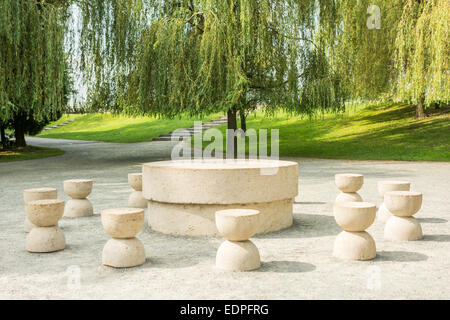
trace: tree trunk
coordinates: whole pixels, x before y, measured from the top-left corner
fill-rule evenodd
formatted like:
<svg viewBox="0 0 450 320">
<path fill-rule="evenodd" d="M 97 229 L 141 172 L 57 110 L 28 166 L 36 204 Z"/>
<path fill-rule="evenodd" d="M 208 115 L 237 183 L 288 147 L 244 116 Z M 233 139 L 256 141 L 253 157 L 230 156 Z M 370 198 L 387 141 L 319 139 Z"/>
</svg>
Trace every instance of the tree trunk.
<svg viewBox="0 0 450 320">
<path fill-rule="evenodd" d="M 1 140 L 3 149 L 4 151 L 7 147 L 6 137 L 5 130 L 5 126 L 3 125 L 0 126 L 0 130 Z"/>
<path fill-rule="evenodd" d="M 423 93 L 419 98 L 416 107 L 415 118 L 420 119 L 426 118 L 425 117 L 424 106 L 425 96 Z"/>
<path fill-rule="evenodd" d="M 247 130 L 246 121 L 246 116 L 244 111 L 240 111 L 240 118 L 241 124 L 241 128 L 244 132 L 244 134 Z"/>
<path fill-rule="evenodd" d="M 231 135 L 227 134 L 227 158 L 231 158 L 232 156 L 235 160 L 237 157 L 237 137 L 235 134 Z M 227 111 L 227 125 L 228 129 L 232 129 L 234 133 L 237 128 L 237 112 L 235 107 L 231 108 Z"/>
<path fill-rule="evenodd" d="M 25 135 L 25 124 L 26 116 L 22 113 L 14 117 L 14 129 L 15 133 L 16 145 L 18 147 L 24 147 L 26 146 Z"/>
</svg>

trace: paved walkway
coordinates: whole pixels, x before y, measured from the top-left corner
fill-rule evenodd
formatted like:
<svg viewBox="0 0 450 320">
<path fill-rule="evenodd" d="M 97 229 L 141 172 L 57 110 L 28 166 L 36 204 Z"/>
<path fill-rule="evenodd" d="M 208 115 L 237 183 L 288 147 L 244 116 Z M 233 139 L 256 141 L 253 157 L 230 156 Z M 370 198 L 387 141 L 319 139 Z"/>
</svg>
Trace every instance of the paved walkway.
<svg viewBox="0 0 450 320">
<path fill-rule="evenodd" d="M 0 163 L 0 285 L 0 298 L 55 299 L 59 298 L 102 299 L 106 298 L 173 299 L 356 299 L 360 298 L 393 299 L 440 299 L 450 297 L 450 203 L 448 193 L 450 189 L 450 163 L 295 159 L 299 164 L 299 195 L 296 200 L 294 225 L 287 230 L 255 237 L 254 242 L 259 247 L 263 264 L 261 270 L 245 273 L 229 273 L 214 269 L 215 252 L 223 240 L 219 238 L 195 238 L 160 234 L 146 227 L 139 235 L 145 246 L 148 258 L 146 264 L 138 268 L 119 270 L 101 266 L 101 250 L 109 237 L 102 227 L 99 212 L 105 208 L 126 205 L 131 188 L 127 185 L 127 173 L 140 170 L 139 166 L 144 162 L 168 159 L 174 142 L 154 142 L 122 144 L 35 138 L 28 138 L 28 142 L 34 145 L 58 147 L 67 151 L 63 156 L 36 160 Z M 383 225 L 377 222 L 368 229 L 377 242 L 377 258 L 369 262 L 342 262 L 331 256 L 334 238 L 340 231 L 332 215 L 331 206 L 338 192 L 334 184 L 334 173 L 349 172 L 364 173 L 366 182 L 360 192 L 365 200 L 379 204 L 375 183 L 382 179 L 404 179 L 412 181 L 412 189 L 424 192 L 424 206 L 417 216 L 422 224 L 425 237 L 421 242 L 393 243 L 383 239 Z M 69 200 L 63 191 L 63 179 L 94 178 L 94 188 L 90 197 L 96 214 L 92 217 L 77 219 L 64 218 L 59 222 L 66 235 L 67 248 L 60 252 L 48 254 L 32 254 L 25 251 L 23 189 L 44 186 L 57 187 L 61 199 Z M 71 286 L 67 271 L 69 266 L 78 266 L 81 271 L 81 287 L 77 289 Z"/>
</svg>

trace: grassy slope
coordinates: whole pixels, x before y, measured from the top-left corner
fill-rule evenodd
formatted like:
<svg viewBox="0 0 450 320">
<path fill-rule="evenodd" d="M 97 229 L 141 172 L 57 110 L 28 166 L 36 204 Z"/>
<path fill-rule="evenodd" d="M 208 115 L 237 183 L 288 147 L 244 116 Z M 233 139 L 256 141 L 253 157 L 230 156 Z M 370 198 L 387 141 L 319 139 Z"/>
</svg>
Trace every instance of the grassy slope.
<svg viewBox="0 0 450 320">
<path fill-rule="evenodd" d="M 67 139 L 130 143 L 131 142 L 138 142 L 149 141 L 153 138 L 162 134 L 166 134 L 176 129 L 189 127 L 193 125 L 194 120 L 199 120 L 194 118 L 172 119 L 159 119 L 151 117 L 136 117 L 118 116 L 110 114 L 87 114 L 78 117 L 75 121 L 67 125 L 40 133 L 38 137 Z M 213 114 L 201 120 L 205 122 L 215 118 L 220 117 L 220 114 Z"/>
<path fill-rule="evenodd" d="M 84 115 L 80 114 L 63 114 L 58 120 L 51 122 L 47 125 L 45 126 L 47 127 L 59 124 L 64 122 L 68 120 L 74 120 Z"/>
<path fill-rule="evenodd" d="M 340 115 L 328 114 L 322 119 L 314 120 L 304 119 L 300 117 L 279 113 L 274 117 L 267 117 L 261 112 L 248 116 L 247 127 L 257 129 L 279 129 L 280 139 L 280 156 L 356 159 L 393 160 L 415 160 L 450 161 L 450 110 L 443 110 L 423 120 L 414 120 L 414 108 L 408 105 L 398 104 L 391 105 L 379 105 L 361 106 L 354 108 L 350 107 L 346 114 Z M 220 126 L 221 131 L 225 133 L 225 126 Z M 205 142 L 205 146 L 211 142 Z"/>
<path fill-rule="evenodd" d="M 22 160 L 27 160 L 57 156 L 66 153 L 62 150 L 54 148 L 47 148 L 31 146 L 27 146 L 23 148 L 16 148 L 9 150 L 0 150 L 0 162 L 6 162 Z"/>
</svg>

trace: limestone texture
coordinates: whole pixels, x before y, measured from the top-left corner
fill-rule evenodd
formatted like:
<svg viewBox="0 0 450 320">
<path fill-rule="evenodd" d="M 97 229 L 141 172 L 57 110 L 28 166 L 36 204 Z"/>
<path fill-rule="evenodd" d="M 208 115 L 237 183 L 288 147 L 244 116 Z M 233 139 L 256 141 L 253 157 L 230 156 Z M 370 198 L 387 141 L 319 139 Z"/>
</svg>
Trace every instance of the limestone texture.
<svg viewBox="0 0 450 320">
<path fill-rule="evenodd" d="M 149 214 L 148 221 L 150 228 L 165 233 L 198 236 L 219 234 L 215 223 L 215 212 L 227 209 L 254 209 L 261 212 L 262 222 L 257 232 L 264 233 L 283 229 L 292 225 L 293 217 L 293 201 L 298 192 L 298 164 L 290 161 L 264 160 L 202 159 L 204 160 L 179 160 L 144 163 L 143 168 L 143 195 L 148 201 Z"/>
<path fill-rule="evenodd" d="M 26 241 L 26 250 L 30 252 L 38 253 L 42 253 L 59 251 L 64 249 L 66 245 L 65 237 L 64 234 L 60 228 L 56 226 L 49 227 L 38 227 L 34 228 L 28 233 Z"/>
<path fill-rule="evenodd" d="M 91 202 L 86 197 L 92 192 L 93 180 L 89 179 L 72 179 L 70 180 L 64 180 L 64 190 L 66 194 L 72 198 L 72 199 L 67 202 L 64 212 L 64 217 L 73 218 L 93 216 L 93 207 Z"/>
<path fill-rule="evenodd" d="M 364 231 L 360 232 L 352 232 L 342 231 L 337 237 L 334 243 L 333 256 L 345 260 L 368 260 L 372 259 L 376 257 L 376 245 L 374 240 L 370 234 Z"/>
<path fill-rule="evenodd" d="M 422 239 L 423 235 L 422 228 L 419 222 L 412 216 L 420 210 L 422 203 L 422 193 L 409 191 L 389 191 L 384 194 L 386 208 L 393 214 L 387 221 L 384 230 L 384 238 L 388 240 L 397 241 L 413 241 Z"/>
<path fill-rule="evenodd" d="M 39 200 L 50 199 L 56 199 L 57 197 L 57 189 L 53 188 L 44 187 L 40 188 L 25 189 L 23 193 L 24 199 L 25 204 L 29 201 Z M 32 228 L 37 227 L 28 219 L 27 215 L 25 218 L 24 225 L 24 231 L 27 232 L 31 231 Z"/>
<path fill-rule="evenodd" d="M 113 237 L 105 245 L 102 252 L 102 264 L 117 268 L 133 267 L 141 265 L 145 263 L 146 259 L 145 249 L 141 241 L 134 236 L 141 230 L 144 223 L 144 210 L 137 208 L 112 208 L 101 211 L 102 224 L 106 232 Z"/>
</svg>

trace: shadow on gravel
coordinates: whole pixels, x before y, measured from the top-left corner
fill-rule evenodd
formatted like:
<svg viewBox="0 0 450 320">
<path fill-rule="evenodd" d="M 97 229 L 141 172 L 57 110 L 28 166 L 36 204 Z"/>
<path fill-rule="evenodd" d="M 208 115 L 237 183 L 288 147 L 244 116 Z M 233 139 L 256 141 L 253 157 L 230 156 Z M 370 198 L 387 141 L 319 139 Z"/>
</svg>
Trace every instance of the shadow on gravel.
<svg viewBox="0 0 450 320">
<path fill-rule="evenodd" d="M 256 271 L 261 272 L 266 272 L 287 273 L 297 273 L 308 272 L 312 271 L 316 269 L 315 265 L 309 263 L 305 263 L 294 261 L 271 261 L 267 262 L 263 262 L 261 265 L 261 268 Z"/>
<path fill-rule="evenodd" d="M 145 269 L 150 268 L 172 269 L 185 268 L 194 266 L 198 264 L 200 260 L 192 256 L 186 257 L 181 257 L 178 255 L 170 255 L 172 256 L 164 257 L 160 256 L 156 257 L 155 256 L 147 257 L 146 263 L 141 267 Z"/>
<path fill-rule="evenodd" d="M 440 235 L 424 235 L 422 241 L 428 241 L 445 242 L 450 242 L 450 235 L 448 234 L 444 234 Z"/>
<path fill-rule="evenodd" d="M 444 223 L 448 222 L 448 220 L 440 218 L 417 218 L 417 220 L 421 223 Z"/>
<path fill-rule="evenodd" d="M 341 231 L 342 231 L 336 223 L 333 216 L 310 214 L 294 213 L 294 218 L 293 225 L 286 229 L 266 234 L 255 235 L 254 238 L 308 238 L 337 235 Z"/>
<path fill-rule="evenodd" d="M 307 205 L 316 204 L 325 204 L 328 202 L 294 202 L 294 204 L 303 204 Z"/>
<path fill-rule="evenodd" d="M 379 253 L 378 251 L 376 258 L 372 261 L 386 261 L 405 262 L 424 261 L 428 259 L 428 256 L 421 253 L 416 252 L 398 251 L 380 251 Z"/>
</svg>

